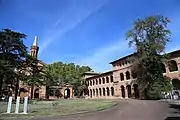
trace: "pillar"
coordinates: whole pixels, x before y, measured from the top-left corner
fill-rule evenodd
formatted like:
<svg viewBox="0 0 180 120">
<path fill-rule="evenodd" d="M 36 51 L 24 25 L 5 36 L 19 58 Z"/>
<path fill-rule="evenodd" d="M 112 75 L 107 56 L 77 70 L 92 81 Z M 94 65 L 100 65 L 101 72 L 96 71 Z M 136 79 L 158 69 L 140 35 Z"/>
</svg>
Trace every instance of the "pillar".
<svg viewBox="0 0 180 120">
<path fill-rule="evenodd" d="M 128 99 L 128 91 L 126 87 L 125 88 L 125 99 Z"/>
<path fill-rule="evenodd" d="M 135 96 L 134 87 L 132 85 L 131 89 L 132 87 L 131 91 L 132 97 L 135 98 Z"/>
<path fill-rule="evenodd" d="M 109 98 L 112 98 L 111 89 L 111 87 L 108 88 L 110 88 L 109 91 Z"/>
<path fill-rule="evenodd" d="M 123 99 L 122 94 L 121 88 L 119 89 L 120 93 L 120 99 Z"/>
</svg>

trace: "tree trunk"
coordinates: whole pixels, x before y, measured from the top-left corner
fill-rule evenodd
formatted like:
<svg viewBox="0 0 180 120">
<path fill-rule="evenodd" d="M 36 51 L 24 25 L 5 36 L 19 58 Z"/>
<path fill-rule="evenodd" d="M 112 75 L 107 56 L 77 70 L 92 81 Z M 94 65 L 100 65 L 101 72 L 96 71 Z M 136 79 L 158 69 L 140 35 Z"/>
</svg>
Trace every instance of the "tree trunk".
<svg viewBox="0 0 180 120">
<path fill-rule="evenodd" d="M 19 87 L 19 77 L 17 77 L 16 81 L 15 94 L 15 101 L 17 99 Z"/>
<path fill-rule="evenodd" d="M 4 75 L 0 75 L 0 95 L 2 95 L 2 91 L 3 81 Z"/>
<path fill-rule="evenodd" d="M 49 99 L 49 86 L 46 86 L 46 99 Z"/>
<path fill-rule="evenodd" d="M 32 84 L 31 89 L 31 99 L 33 99 L 34 87 Z"/>
</svg>

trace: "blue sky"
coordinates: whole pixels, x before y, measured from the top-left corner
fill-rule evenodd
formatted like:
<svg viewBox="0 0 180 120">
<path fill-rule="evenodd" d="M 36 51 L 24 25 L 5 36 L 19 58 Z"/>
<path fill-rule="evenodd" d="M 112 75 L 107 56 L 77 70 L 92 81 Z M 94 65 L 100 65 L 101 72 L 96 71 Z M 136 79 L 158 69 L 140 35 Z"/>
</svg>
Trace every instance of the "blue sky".
<svg viewBox="0 0 180 120">
<path fill-rule="evenodd" d="M 94 71 L 101 72 L 111 70 L 111 65 L 108 63 L 121 57 L 129 54 L 133 52 L 134 50 L 128 47 L 128 43 L 125 40 L 125 35 L 126 31 L 132 27 L 132 22 L 138 18 L 143 18 L 150 15 L 162 14 L 170 18 L 172 22 L 169 26 L 173 33 L 172 38 L 172 42 L 168 44 L 166 51 L 176 50 L 180 48 L 180 0 L 108 0 L 0 0 L 0 28 L 7 28 L 24 33 L 28 35 L 27 39 L 23 42 L 29 47 L 33 42 L 34 36 L 37 35 L 40 49 L 39 54 L 39 59 L 47 63 L 52 63 L 56 61 L 60 61 L 69 63 L 73 62 L 77 64 L 90 66 Z"/>
</svg>

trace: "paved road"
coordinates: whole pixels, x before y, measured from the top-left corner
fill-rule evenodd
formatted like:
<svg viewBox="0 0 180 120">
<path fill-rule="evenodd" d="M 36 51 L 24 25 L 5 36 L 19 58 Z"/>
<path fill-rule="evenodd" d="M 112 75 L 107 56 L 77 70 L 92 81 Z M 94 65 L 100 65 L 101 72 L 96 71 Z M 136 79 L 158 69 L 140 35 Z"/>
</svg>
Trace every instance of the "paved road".
<svg viewBox="0 0 180 120">
<path fill-rule="evenodd" d="M 102 111 L 84 114 L 75 115 L 56 117 L 49 117 L 33 118 L 33 120 L 172 120 L 166 118 L 169 116 L 170 116 L 169 106 L 167 103 L 158 101 L 154 101 L 138 100 L 119 100 L 118 103 L 118 105 L 109 109 Z M 172 119 L 173 120 L 179 120 L 177 119 Z M 179 119 L 180 120 L 180 117 Z"/>
</svg>

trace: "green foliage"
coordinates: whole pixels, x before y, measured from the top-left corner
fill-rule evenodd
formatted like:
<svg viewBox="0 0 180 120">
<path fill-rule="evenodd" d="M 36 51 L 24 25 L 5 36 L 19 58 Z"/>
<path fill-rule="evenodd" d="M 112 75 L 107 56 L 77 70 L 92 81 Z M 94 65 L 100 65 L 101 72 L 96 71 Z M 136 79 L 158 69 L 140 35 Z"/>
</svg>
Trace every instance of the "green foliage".
<svg viewBox="0 0 180 120">
<path fill-rule="evenodd" d="M 73 63 L 66 64 L 66 63 L 59 62 L 55 62 L 55 63 L 47 65 L 46 65 L 44 70 L 45 76 L 44 83 L 49 86 L 56 85 L 66 84 L 70 84 L 74 86 L 75 91 L 75 95 L 78 95 L 83 91 L 87 89 L 87 86 L 85 86 L 85 81 L 83 77 L 82 76 L 83 73 L 91 70 L 91 68 L 87 66 L 82 66 L 76 65 Z"/>
<path fill-rule="evenodd" d="M 14 70 L 18 68 L 21 68 L 25 59 L 27 55 L 26 47 L 23 43 L 23 41 L 26 37 L 26 35 L 21 33 L 12 31 L 8 29 L 4 29 L 0 31 L 0 94 L 1 94 L 3 83 L 4 83 L 11 78 L 12 79 L 13 79 L 19 76 L 17 71 Z"/>
<path fill-rule="evenodd" d="M 127 35 L 127 40 L 129 41 L 129 45 L 132 47 L 134 44 L 136 51 L 136 55 L 134 59 L 135 62 L 134 65 L 137 75 L 137 79 L 140 89 L 141 97 L 143 96 L 148 98 L 151 99 L 156 99 L 160 98 L 161 92 L 162 82 L 164 82 L 164 78 L 162 72 L 161 64 L 164 60 L 165 59 L 165 55 L 160 55 L 165 52 L 164 51 L 166 44 L 170 41 L 170 37 L 171 33 L 167 28 L 168 23 L 170 22 L 169 19 L 163 16 L 158 15 L 156 16 L 151 16 L 141 20 L 139 18 L 138 20 L 134 22 L 134 26 L 133 29 L 129 30 L 126 35 Z"/>
<path fill-rule="evenodd" d="M 32 89 L 35 85 L 36 86 L 46 85 L 47 93 L 49 93 L 48 90 L 49 90 L 49 86 L 54 85 L 66 84 L 68 83 L 73 85 L 75 89 L 75 94 L 78 95 L 78 93 L 83 92 L 81 91 L 87 90 L 87 86 L 85 85 L 85 81 L 81 76 L 83 73 L 91 70 L 91 68 L 87 66 L 82 66 L 76 65 L 73 63 L 66 64 L 61 62 L 56 62 L 52 64 L 48 65 L 44 67 L 38 65 L 39 62 L 37 58 L 30 56 L 27 52 L 26 47 L 23 42 L 23 41 L 26 37 L 26 35 L 21 33 L 12 31 L 8 29 L 3 29 L 0 33 L 0 94 L 1 96 L 3 86 L 6 87 L 8 83 L 12 85 L 10 86 L 15 86 L 16 92 L 17 93 L 18 86 L 19 84 L 19 80 L 21 80 L 31 87 Z M 32 92 L 31 95 L 34 91 L 30 91 Z"/>
</svg>

